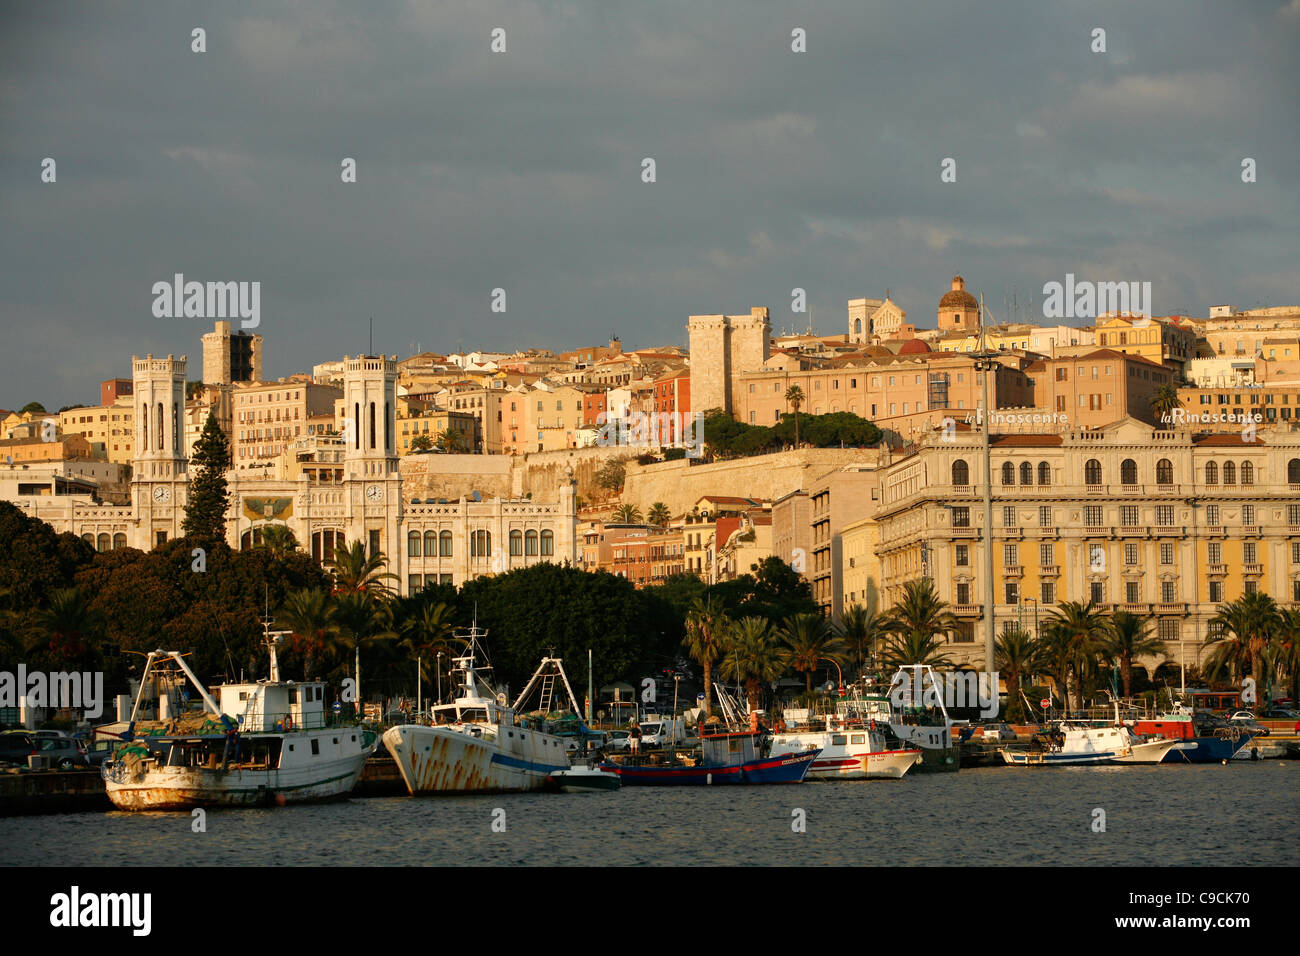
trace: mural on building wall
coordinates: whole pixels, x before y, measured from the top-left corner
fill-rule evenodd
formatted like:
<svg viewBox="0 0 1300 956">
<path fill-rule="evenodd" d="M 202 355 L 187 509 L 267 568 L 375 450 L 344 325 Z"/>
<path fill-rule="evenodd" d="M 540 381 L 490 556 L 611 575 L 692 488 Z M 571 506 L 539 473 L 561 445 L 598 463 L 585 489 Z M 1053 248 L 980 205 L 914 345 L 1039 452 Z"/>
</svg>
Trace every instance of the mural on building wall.
<svg viewBox="0 0 1300 956">
<path fill-rule="evenodd" d="M 251 520 L 270 520 L 285 521 L 293 515 L 293 497 L 268 498 L 262 497 L 244 497 L 243 502 L 243 515 Z"/>
</svg>

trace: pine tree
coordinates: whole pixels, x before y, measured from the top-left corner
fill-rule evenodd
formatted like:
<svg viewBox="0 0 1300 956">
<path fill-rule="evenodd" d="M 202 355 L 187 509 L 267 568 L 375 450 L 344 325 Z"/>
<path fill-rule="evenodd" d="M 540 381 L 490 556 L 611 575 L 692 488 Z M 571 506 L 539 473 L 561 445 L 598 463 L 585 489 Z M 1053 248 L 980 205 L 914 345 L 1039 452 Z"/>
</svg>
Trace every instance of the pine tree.
<svg viewBox="0 0 1300 956">
<path fill-rule="evenodd" d="M 189 486 L 188 499 L 183 527 L 184 536 L 224 541 L 228 495 L 226 475 L 231 459 L 229 442 L 218 424 L 214 414 L 210 414 L 199 439 L 195 444 L 191 464 L 195 470 Z"/>
</svg>

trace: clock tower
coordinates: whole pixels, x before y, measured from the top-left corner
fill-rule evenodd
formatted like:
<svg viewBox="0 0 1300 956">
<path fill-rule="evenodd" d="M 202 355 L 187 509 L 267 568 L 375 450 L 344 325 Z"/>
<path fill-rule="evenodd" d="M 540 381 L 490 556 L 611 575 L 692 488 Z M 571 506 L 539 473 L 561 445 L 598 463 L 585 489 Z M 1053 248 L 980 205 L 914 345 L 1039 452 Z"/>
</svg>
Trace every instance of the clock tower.
<svg viewBox="0 0 1300 956">
<path fill-rule="evenodd" d="M 397 356 L 344 356 L 344 390 L 341 429 L 345 447 L 344 466 L 350 517 L 346 534 L 348 541 L 362 540 L 368 555 L 381 550 L 388 559 L 387 571 L 401 576 L 403 555 L 398 531 L 401 518 L 401 484 L 396 444 L 396 384 L 398 372 Z"/>
<path fill-rule="evenodd" d="M 134 452 L 132 467 L 132 492 L 136 522 L 134 545 L 144 550 L 181 535 L 188 478 L 188 460 L 186 456 L 184 434 L 187 356 L 156 358 L 150 354 L 142 358 L 133 356 Z"/>
</svg>

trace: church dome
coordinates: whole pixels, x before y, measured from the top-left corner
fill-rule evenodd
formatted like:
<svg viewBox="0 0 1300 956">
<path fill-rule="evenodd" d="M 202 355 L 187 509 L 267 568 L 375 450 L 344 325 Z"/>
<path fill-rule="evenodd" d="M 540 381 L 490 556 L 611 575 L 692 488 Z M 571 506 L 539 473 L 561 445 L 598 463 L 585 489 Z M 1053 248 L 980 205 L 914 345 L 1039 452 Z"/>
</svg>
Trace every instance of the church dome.
<svg viewBox="0 0 1300 956">
<path fill-rule="evenodd" d="M 911 339 L 904 342 L 898 350 L 898 355 L 923 354 L 931 353 L 932 349 L 925 341 L 918 339 Z"/>
<path fill-rule="evenodd" d="M 971 293 L 965 290 L 964 279 L 959 275 L 954 277 L 951 290 L 944 294 L 941 299 L 939 305 L 939 310 L 965 309 L 978 310 L 979 306 L 978 301 Z"/>
</svg>

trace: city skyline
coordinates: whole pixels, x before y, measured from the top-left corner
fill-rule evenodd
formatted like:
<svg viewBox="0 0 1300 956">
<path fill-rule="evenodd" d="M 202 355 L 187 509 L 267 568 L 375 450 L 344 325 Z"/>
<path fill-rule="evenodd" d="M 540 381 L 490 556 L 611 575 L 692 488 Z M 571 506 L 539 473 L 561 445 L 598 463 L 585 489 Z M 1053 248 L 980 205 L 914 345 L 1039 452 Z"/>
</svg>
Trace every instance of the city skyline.
<svg viewBox="0 0 1300 956">
<path fill-rule="evenodd" d="M 11 343 L 0 407 L 92 401 L 91 384 L 122 373 L 129 354 L 192 354 L 210 318 L 155 318 L 151 288 L 180 272 L 199 281 L 259 282 L 269 379 L 367 349 L 373 315 L 376 353 L 573 347 L 618 333 L 630 347 L 685 344 L 687 316 L 770 306 L 773 325 L 841 332 L 846 299 L 890 295 L 922 329 L 950 276 L 961 273 L 998 322 L 1014 289 L 1023 320 L 1041 322 L 1042 286 L 1074 275 L 1087 280 L 1151 282 L 1155 314 L 1207 315 L 1209 308 L 1292 305 L 1300 274 L 1293 265 L 1297 142 L 1288 95 L 1296 84 L 1300 2 L 1230 9 L 1211 4 L 1102 5 L 1066 14 L 1018 2 L 987 10 L 954 5 L 924 23 L 899 8 L 821 4 L 809 11 L 736 4 L 700 10 L 479 5 L 461 11 L 393 3 L 362 16 L 341 6 L 305 13 L 273 4 L 252 15 L 187 6 L 108 12 L 86 3 L 71 17 L 31 5 L 6 11 L 0 66 L 9 104 L 0 156 L 0 198 L 8 212 L 0 295 Z M 790 311 L 794 288 L 805 289 L 809 313 Z M 341 163 L 356 160 L 356 182 L 342 182 Z M 490 310 L 496 288 L 507 293 L 505 313 Z M 655 159 L 655 182 L 643 182 L 643 159 Z M 941 179 L 945 159 L 955 159 L 955 182 Z M 194 28 L 204 29 L 204 52 L 192 52 Z M 1243 182 L 1244 159 L 1257 163 L 1255 181 Z M 491 51 L 496 28 L 505 29 L 503 53 Z M 56 161 L 54 182 L 42 182 L 46 158 Z"/>
</svg>

